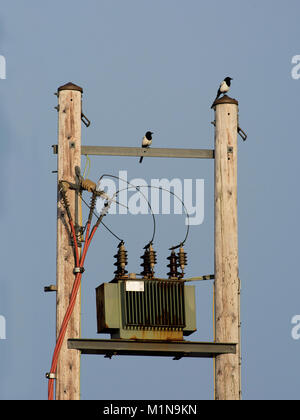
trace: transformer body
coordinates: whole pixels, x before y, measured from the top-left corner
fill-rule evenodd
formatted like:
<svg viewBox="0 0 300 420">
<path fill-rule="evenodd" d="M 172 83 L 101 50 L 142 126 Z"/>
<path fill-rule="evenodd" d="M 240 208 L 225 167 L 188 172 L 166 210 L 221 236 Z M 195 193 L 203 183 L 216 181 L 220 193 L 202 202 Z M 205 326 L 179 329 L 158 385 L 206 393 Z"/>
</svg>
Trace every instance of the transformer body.
<svg viewBox="0 0 300 420">
<path fill-rule="evenodd" d="M 133 280 L 125 276 L 109 283 L 104 283 L 96 288 L 97 332 L 101 333 L 110 334 L 112 339 L 167 340 L 179 341 L 196 331 L 195 286 L 187 285 L 181 280 L 164 280 L 152 278 Z"/>
</svg>

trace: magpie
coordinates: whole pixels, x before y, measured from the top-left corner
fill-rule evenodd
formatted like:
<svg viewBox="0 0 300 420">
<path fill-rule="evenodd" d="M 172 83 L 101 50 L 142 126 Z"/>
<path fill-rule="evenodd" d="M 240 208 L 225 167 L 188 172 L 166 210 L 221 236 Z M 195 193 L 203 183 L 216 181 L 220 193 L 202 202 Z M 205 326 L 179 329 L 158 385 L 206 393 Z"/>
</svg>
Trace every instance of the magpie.
<svg viewBox="0 0 300 420">
<path fill-rule="evenodd" d="M 153 132 L 149 131 L 147 131 L 144 136 L 142 140 L 142 148 L 149 148 L 152 143 L 152 136 Z M 143 157 L 144 156 L 141 156 L 139 162 L 140 163 L 142 163 Z"/>
<path fill-rule="evenodd" d="M 215 99 L 215 101 L 219 98 L 221 94 L 225 95 L 225 93 L 227 93 L 229 91 L 231 83 L 231 80 L 234 80 L 230 77 L 226 77 L 221 83 L 218 90 L 217 95 Z"/>
</svg>

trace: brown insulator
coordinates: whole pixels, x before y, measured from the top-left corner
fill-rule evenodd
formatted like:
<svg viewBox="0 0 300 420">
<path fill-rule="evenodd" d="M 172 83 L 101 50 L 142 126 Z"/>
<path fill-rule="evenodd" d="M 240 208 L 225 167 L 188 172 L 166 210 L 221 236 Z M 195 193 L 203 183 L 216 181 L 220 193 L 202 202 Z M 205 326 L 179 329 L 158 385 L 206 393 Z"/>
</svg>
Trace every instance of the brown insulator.
<svg viewBox="0 0 300 420">
<path fill-rule="evenodd" d="M 59 186 L 61 191 L 67 192 L 68 191 L 70 187 L 68 182 L 66 181 L 59 181 Z"/>
<path fill-rule="evenodd" d="M 145 250 L 143 257 L 142 255 L 141 257 L 143 261 L 141 265 L 144 269 L 141 273 L 144 277 L 151 278 L 155 277 L 154 276 L 154 267 L 156 263 L 156 253 L 153 249 L 152 244 L 150 244 Z"/>
<path fill-rule="evenodd" d="M 96 194 L 94 190 L 90 201 L 90 210 L 88 219 L 91 224 L 92 218 L 96 204 L 97 199 L 97 195 Z"/>
<path fill-rule="evenodd" d="M 118 253 L 113 257 L 117 259 L 117 260 L 114 264 L 117 268 L 117 269 L 114 273 L 116 278 L 118 278 L 124 276 L 128 273 L 125 269 L 125 268 L 127 264 L 127 252 L 125 248 L 124 243 L 122 240 L 118 246 Z"/>
<path fill-rule="evenodd" d="M 181 273 L 180 276 L 181 278 L 184 277 L 184 271 L 185 267 L 187 264 L 187 255 L 184 251 L 184 249 L 181 245 L 178 255 L 178 259 L 179 265 L 181 269 Z"/>
<path fill-rule="evenodd" d="M 156 258 L 156 252 L 154 250 L 152 246 L 152 244 L 150 244 L 149 249 L 149 257 L 151 269 L 154 274 L 154 267 L 157 261 Z"/>
<path fill-rule="evenodd" d="M 169 279 L 173 278 L 177 278 L 179 277 L 178 270 L 178 257 L 175 252 L 173 249 L 169 257 L 166 258 L 171 262 L 166 266 L 170 268 L 170 271 L 167 273 L 169 277 Z"/>
<path fill-rule="evenodd" d="M 68 215 L 68 217 L 71 221 L 70 204 L 70 203 L 67 196 L 67 192 L 69 188 L 69 184 L 65 181 L 60 181 L 58 185 L 59 186 L 59 190 L 62 200 L 64 204 L 65 209 Z"/>
<path fill-rule="evenodd" d="M 95 183 L 89 179 L 83 179 L 80 181 L 80 185 L 82 189 L 87 191 L 92 192 L 96 191 L 96 183 Z"/>
</svg>

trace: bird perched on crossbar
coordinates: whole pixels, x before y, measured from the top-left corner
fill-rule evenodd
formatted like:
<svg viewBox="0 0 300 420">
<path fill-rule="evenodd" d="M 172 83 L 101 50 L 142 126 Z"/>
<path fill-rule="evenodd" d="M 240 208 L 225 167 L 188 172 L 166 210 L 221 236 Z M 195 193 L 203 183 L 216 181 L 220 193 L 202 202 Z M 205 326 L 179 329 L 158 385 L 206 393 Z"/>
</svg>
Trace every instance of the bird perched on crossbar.
<svg viewBox="0 0 300 420">
<path fill-rule="evenodd" d="M 152 136 L 153 132 L 149 131 L 147 131 L 144 136 L 142 140 L 142 148 L 147 148 L 151 146 L 152 142 Z M 138 163 L 142 163 L 143 157 L 142 155 Z"/>
<path fill-rule="evenodd" d="M 226 77 L 221 83 L 218 90 L 217 95 L 214 102 L 219 98 L 221 94 L 225 95 L 225 93 L 227 93 L 229 91 L 231 83 L 231 80 L 234 80 L 230 77 Z"/>
</svg>

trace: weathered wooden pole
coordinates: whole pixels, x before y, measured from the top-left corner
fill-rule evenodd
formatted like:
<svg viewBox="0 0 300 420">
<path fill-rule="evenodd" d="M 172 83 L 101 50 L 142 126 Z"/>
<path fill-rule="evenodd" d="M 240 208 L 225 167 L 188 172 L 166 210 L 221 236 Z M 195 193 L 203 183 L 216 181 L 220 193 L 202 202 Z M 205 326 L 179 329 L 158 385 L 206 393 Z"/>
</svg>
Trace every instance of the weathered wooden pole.
<svg viewBox="0 0 300 420">
<path fill-rule="evenodd" d="M 75 166 L 81 167 L 81 116 L 82 88 L 70 83 L 58 88 L 58 181 L 64 180 L 76 183 Z M 57 219 L 57 287 L 56 314 L 56 335 L 58 336 L 69 302 L 71 292 L 75 277 L 73 272 L 74 268 L 74 254 L 69 232 L 69 225 L 67 215 L 58 195 Z M 80 399 L 80 352 L 67 349 L 67 339 L 75 337 L 80 338 L 80 321 L 81 315 L 80 292 L 68 325 L 68 326 L 62 347 L 60 351 L 56 374 L 56 400 L 76 400 Z M 81 203 L 78 197 L 74 191 L 69 190 L 67 193 L 70 204 L 70 210 L 74 223 L 76 222 L 76 216 L 80 217 Z"/>
<path fill-rule="evenodd" d="M 215 115 L 215 232 L 214 237 L 215 243 L 215 342 L 232 343 L 237 343 L 237 354 L 227 354 L 216 356 L 215 365 L 215 400 L 237 400 L 241 399 L 240 373 L 240 351 L 239 286 L 238 263 L 238 231 L 237 208 L 237 145 L 238 123 L 238 102 L 226 95 L 214 103 Z"/>
</svg>

